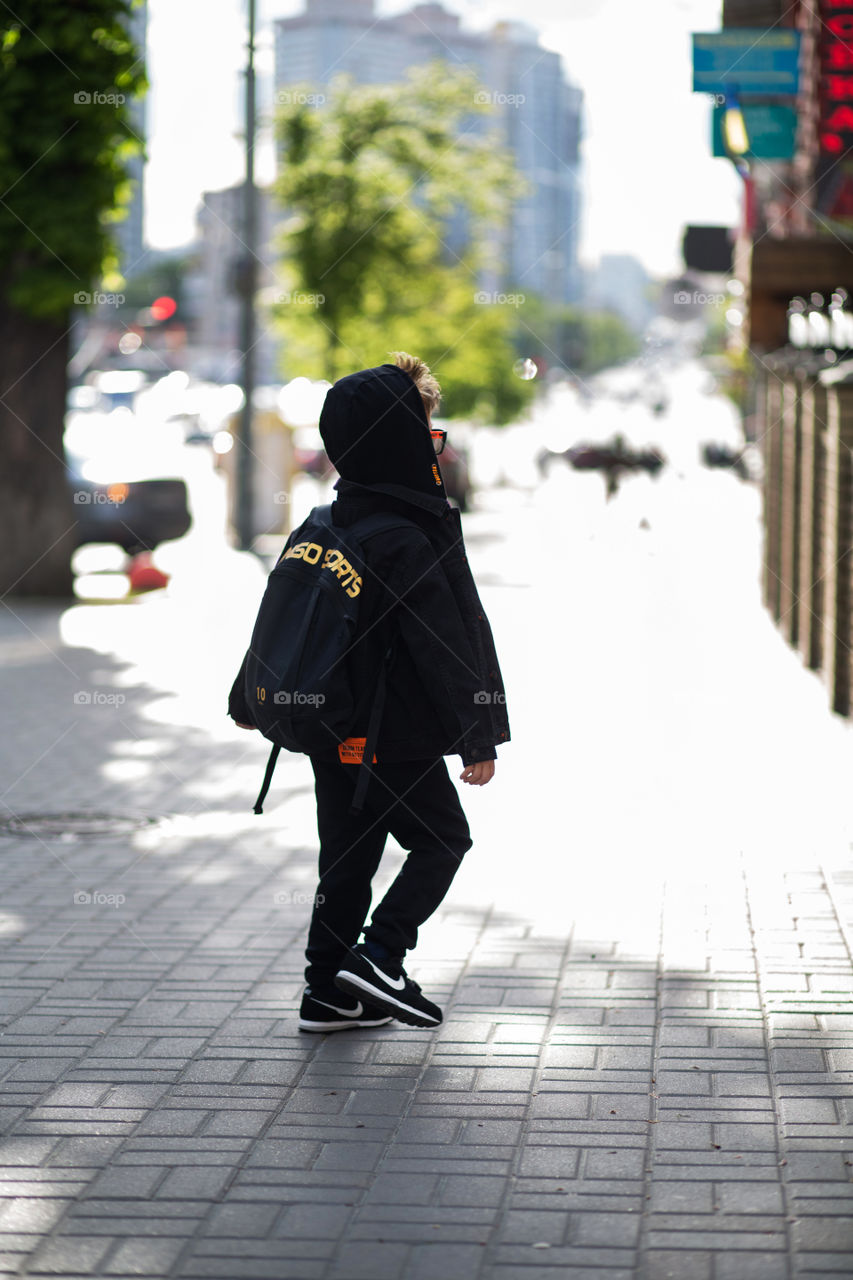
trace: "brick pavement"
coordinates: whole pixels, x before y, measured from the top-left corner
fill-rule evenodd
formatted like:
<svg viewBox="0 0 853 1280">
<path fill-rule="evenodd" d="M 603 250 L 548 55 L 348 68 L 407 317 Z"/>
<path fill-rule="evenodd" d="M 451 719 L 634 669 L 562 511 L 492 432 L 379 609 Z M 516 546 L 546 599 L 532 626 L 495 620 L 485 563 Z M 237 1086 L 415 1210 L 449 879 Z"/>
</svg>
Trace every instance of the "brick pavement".
<svg viewBox="0 0 853 1280">
<path fill-rule="evenodd" d="M 158 654 L 135 651 L 132 609 L 104 612 L 101 648 L 74 644 L 74 625 L 50 607 L 12 605 L 0 618 L 4 705 L 17 706 L 17 732 L 2 742 L 7 807 L 20 814 L 77 809 L 156 816 L 159 822 L 130 836 L 0 838 L 3 1033 L 0 1037 L 0 1274 L 25 1276 L 341 1280 L 816 1280 L 853 1274 L 853 964 L 853 871 L 844 842 L 768 858 L 750 841 L 688 867 L 665 860 L 624 868 L 623 900 L 603 902 L 608 869 L 567 893 L 565 911 L 541 915 L 494 888 L 489 866 L 465 868 L 410 967 L 448 1013 L 437 1033 L 391 1026 L 325 1038 L 296 1032 L 307 902 L 313 889 L 310 776 L 302 760 L 286 760 L 268 820 L 249 814 L 264 751 L 170 700 Z M 509 766 L 506 799 L 488 828 L 485 791 L 469 803 L 491 845 L 523 796 Z M 164 637 L 181 629 L 183 604 L 152 600 L 132 607 Z M 79 690 L 122 691 L 124 704 L 74 703 Z M 220 644 L 205 681 L 231 670 L 231 641 Z"/>
</svg>

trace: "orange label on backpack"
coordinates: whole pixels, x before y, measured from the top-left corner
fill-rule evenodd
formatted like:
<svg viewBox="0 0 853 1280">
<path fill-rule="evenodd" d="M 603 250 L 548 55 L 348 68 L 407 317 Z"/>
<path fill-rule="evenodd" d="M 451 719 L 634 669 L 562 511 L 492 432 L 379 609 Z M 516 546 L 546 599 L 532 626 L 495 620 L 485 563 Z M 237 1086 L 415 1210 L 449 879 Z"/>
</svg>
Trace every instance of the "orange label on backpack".
<svg viewBox="0 0 853 1280">
<path fill-rule="evenodd" d="M 338 744 L 339 758 L 342 763 L 348 763 L 361 764 L 366 744 L 366 738 L 362 737 L 358 738 L 351 737 Z M 374 753 L 372 762 L 377 763 L 376 755 Z"/>
</svg>

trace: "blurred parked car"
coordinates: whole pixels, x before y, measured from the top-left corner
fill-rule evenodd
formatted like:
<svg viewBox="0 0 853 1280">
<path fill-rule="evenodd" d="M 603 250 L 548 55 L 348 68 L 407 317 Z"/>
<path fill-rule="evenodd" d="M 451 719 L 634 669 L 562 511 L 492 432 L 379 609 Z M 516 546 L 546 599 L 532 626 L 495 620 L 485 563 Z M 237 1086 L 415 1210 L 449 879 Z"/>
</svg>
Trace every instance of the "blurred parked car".
<svg viewBox="0 0 853 1280">
<path fill-rule="evenodd" d="M 760 451 L 753 445 L 747 445 L 737 450 L 728 445 L 712 442 L 707 442 L 701 446 L 701 458 L 704 465 L 709 468 L 731 469 L 743 480 L 761 481 L 762 471 Z"/>
<path fill-rule="evenodd" d="M 86 381 L 69 387 L 67 399 L 68 409 L 72 411 L 91 410 L 106 412 L 119 407 L 132 408 L 139 394 L 148 384 L 147 374 L 138 369 L 94 371 L 87 376 Z"/>
<path fill-rule="evenodd" d="M 184 442 L 189 445 L 212 445 L 215 429 L 203 424 L 198 414 L 181 413 L 171 416 L 168 421 L 178 423 L 184 432 Z"/>
<path fill-rule="evenodd" d="M 179 538 L 189 531 L 191 522 L 185 481 L 177 478 L 100 484 L 85 480 L 80 474 L 74 459 L 68 456 L 67 463 L 69 484 L 72 490 L 77 522 L 77 545 L 92 543 L 118 544 L 130 556 L 142 551 L 152 551 L 163 542 Z"/>
<path fill-rule="evenodd" d="M 593 470 L 612 471 L 643 470 L 655 477 L 666 463 L 666 457 L 659 448 L 652 446 L 636 449 L 626 444 L 621 435 L 616 435 L 607 441 L 591 443 L 582 442 L 572 446 L 560 453 L 545 449 L 539 455 L 536 462 L 543 476 L 550 462 L 557 458 L 564 460 L 576 470 Z"/>
<path fill-rule="evenodd" d="M 661 450 L 655 447 L 650 447 L 645 449 L 634 452 L 632 465 L 637 468 L 645 470 L 652 476 L 656 476 L 666 463 L 666 459 Z"/>
<path fill-rule="evenodd" d="M 100 543 L 118 544 L 128 555 L 154 550 L 160 543 L 182 537 L 191 527 L 186 484 L 180 476 L 168 476 L 174 460 L 169 446 L 173 443 L 168 432 L 152 443 L 148 434 L 139 432 L 130 410 L 125 408 L 109 413 L 70 414 L 64 441 L 67 481 L 72 492 L 77 522 L 77 544 Z"/>
<path fill-rule="evenodd" d="M 460 447 L 455 448 L 447 442 L 440 457 L 440 469 L 448 496 L 463 513 L 469 509 L 472 493 L 472 488 L 467 451 Z"/>
</svg>

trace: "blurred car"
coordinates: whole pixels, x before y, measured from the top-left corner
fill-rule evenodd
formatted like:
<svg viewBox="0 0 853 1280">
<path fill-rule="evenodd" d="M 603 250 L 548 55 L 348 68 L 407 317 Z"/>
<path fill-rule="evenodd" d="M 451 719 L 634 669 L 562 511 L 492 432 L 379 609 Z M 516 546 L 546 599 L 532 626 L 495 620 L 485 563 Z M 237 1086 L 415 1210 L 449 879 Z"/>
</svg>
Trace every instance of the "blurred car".
<svg viewBox="0 0 853 1280">
<path fill-rule="evenodd" d="M 148 384 L 147 374 L 138 369 L 94 371 L 87 376 L 86 381 L 72 385 L 68 388 L 67 405 L 69 410 L 95 410 L 106 412 L 119 407 L 133 408 L 136 399 Z"/>
<path fill-rule="evenodd" d="M 621 435 L 616 435 L 609 440 L 595 443 L 581 442 L 560 452 L 545 449 L 536 457 L 540 473 L 544 475 L 550 462 L 558 457 L 577 470 L 644 470 L 655 477 L 666 463 L 666 457 L 659 448 L 650 445 L 637 450 L 626 444 Z"/>
<path fill-rule="evenodd" d="M 455 448 L 446 442 L 444 449 L 440 456 L 439 464 L 446 491 L 449 497 L 462 512 L 466 512 L 470 507 L 472 488 L 467 451 L 460 447 Z"/>
<path fill-rule="evenodd" d="M 652 476 L 656 476 L 666 463 L 666 457 L 659 448 L 649 447 L 633 453 L 633 466 L 645 470 Z"/>
<path fill-rule="evenodd" d="M 756 446 L 748 444 L 738 450 L 728 445 L 715 442 L 706 442 L 701 447 L 701 460 L 706 467 L 714 469 L 731 469 L 742 479 L 750 481 L 760 481 L 762 477 L 762 470 L 760 450 Z"/>
<path fill-rule="evenodd" d="M 175 460 L 169 447 L 173 442 L 167 432 L 152 443 L 149 433 L 140 433 L 129 409 L 125 408 L 109 413 L 70 414 L 64 441 L 67 480 L 72 493 L 77 523 L 77 544 L 102 543 L 117 544 L 129 555 L 152 550 L 162 543 L 185 535 L 192 523 L 185 480 L 169 474 Z"/>
<path fill-rule="evenodd" d="M 579 444 L 566 449 L 561 456 L 576 470 L 590 470 L 597 469 L 613 464 L 613 450 L 603 445 Z"/>
<path fill-rule="evenodd" d="M 189 531 L 191 521 L 185 481 L 179 478 L 97 483 L 86 480 L 80 473 L 78 465 L 73 458 L 67 457 L 67 476 L 72 493 L 77 521 L 77 545 L 96 543 L 118 544 L 129 556 L 144 551 L 152 551 L 163 542 L 179 538 Z"/>
<path fill-rule="evenodd" d="M 211 445 L 216 431 L 201 423 L 200 414 L 184 413 L 171 415 L 168 421 L 178 423 L 184 432 L 184 442 L 189 445 Z"/>
</svg>

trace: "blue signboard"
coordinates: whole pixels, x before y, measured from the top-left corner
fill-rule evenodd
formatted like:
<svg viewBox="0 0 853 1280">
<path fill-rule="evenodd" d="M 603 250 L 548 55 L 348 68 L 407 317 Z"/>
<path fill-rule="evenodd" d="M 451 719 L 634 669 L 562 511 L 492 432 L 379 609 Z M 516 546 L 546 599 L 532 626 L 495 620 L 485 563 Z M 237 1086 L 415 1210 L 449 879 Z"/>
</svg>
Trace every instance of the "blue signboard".
<svg viewBox="0 0 853 1280">
<path fill-rule="evenodd" d="M 693 91 L 714 94 L 730 92 L 765 95 L 796 95 L 799 84 L 799 32 L 788 28 L 759 29 L 732 28 L 719 32 L 693 35 Z"/>
</svg>

